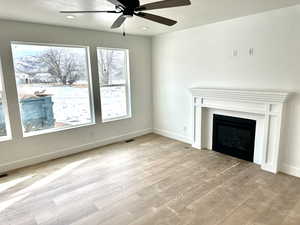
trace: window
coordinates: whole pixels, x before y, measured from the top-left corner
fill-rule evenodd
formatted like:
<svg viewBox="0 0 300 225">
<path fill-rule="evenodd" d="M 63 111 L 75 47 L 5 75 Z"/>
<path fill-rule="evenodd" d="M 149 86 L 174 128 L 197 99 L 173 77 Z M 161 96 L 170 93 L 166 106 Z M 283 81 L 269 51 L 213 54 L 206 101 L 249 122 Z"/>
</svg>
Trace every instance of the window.
<svg viewBox="0 0 300 225">
<path fill-rule="evenodd" d="M 72 46 L 59 46 L 12 42 L 12 49 L 18 93 L 24 135 L 31 135 L 58 130 L 66 129 L 74 127 L 92 124 L 94 123 L 93 100 L 91 90 L 91 85 L 89 55 L 89 51 L 88 47 Z"/>
<path fill-rule="evenodd" d="M 130 94 L 129 69 L 128 50 L 120 49 L 99 48 L 97 49 L 100 84 L 101 104 L 102 118 L 103 122 L 122 119 L 131 117 Z"/>
<path fill-rule="evenodd" d="M 6 98 L 5 94 L 4 85 L 2 78 L 2 73 L 1 60 L 0 63 L 0 141 L 7 140 L 11 138 L 10 130 L 8 126 L 9 126 L 8 113 L 6 103 Z"/>
</svg>

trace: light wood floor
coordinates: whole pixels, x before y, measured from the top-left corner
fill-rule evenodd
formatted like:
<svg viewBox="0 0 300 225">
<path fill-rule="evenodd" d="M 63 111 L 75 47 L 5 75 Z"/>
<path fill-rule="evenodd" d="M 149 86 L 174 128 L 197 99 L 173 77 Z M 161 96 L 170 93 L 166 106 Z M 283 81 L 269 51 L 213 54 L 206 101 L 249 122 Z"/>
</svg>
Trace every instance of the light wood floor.
<svg viewBox="0 0 300 225">
<path fill-rule="evenodd" d="M 115 144 L 84 153 L 56 160 L 13 172 L 9 177 L 0 180 L 0 224 L 9 225 L 156 225 L 300 225 L 300 179 L 281 174 L 274 175 L 261 171 L 259 167 L 253 164 L 210 151 L 193 150 L 185 144 L 152 134 L 137 138 L 135 142 Z"/>
</svg>

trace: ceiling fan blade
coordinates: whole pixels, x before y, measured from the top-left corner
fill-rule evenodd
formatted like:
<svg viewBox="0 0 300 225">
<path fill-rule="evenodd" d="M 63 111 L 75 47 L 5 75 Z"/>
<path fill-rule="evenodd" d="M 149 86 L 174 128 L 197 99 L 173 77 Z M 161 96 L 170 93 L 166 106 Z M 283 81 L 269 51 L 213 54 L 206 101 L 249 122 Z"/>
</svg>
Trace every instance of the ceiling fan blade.
<svg viewBox="0 0 300 225">
<path fill-rule="evenodd" d="M 60 11 L 60 13 L 68 14 L 69 13 L 73 14 L 78 13 L 119 13 L 121 12 L 113 11 Z"/>
<path fill-rule="evenodd" d="M 135 13 L 136 16 L 146 19 L 159 23 L 169 26 L 172 26 L 176 24 L 178 22 L 167 18 L 156 15 L 151 14 L 147 13 L 143 13 L 141 12 L 139 13 Z"/>
<path fill-rule="evenodd" d="M 106 0 L 108 1 L 116 6 L 120 6 L 125 7 L 124 3 L 121 2 L 121 0 Z"/>
<path fill-rule="evenodd" d="M 165 1 L 161 1 L 147 4 L 142 5 L 134 10 L 138 11 L 144 11 L 148 10 L 159 9 L 175 7 L 191 5 L 191 4 L 190 0 L 163 0 Z"/>
<path fill-rule="evenodd" d="M 116 21 L 115 21 L 111 27 L 111 29 L 115 29 L 118 28 L 125 22 L 126 18 L 126 17 L 122 15 L 118 17 Z"/>
</svg>

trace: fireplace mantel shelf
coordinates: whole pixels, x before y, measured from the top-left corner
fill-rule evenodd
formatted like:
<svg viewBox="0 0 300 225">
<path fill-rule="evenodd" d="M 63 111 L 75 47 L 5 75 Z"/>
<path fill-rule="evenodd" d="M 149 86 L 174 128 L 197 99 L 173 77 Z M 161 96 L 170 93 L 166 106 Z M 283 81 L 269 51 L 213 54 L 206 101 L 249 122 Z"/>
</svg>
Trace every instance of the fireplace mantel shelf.
<svg viewBox="0 0 300 225">
<path fill-rule="evenodd" d="M 212 134 L 211 130 L 204 130 L 206 129 L 204 124 L 209 120 L 211 124 L 211 118 L 206 117 L 206 110 L 220 110 L 229 116 L 234 116 L 243 118 L 250 117 L 257 118 L 257 123 L 262 125 L 257 128 L 257 133 L 259 133 L 258 142 L 256 146 L 255 153 L 260 156 L 261 160 L 260 162 L 262 169 L 270 172 L 277 173 L 278 169 L 281 136 L 281 132 L 283 113 L 285 104 L 288 100 L 290 94 L 287 92 L 273 91 L 249 90 L 227 89 L 195 87 L 190 89 L 193 99 L 193 129 L 194 133 L 193 138 L 193 147 L 200 149 L 207 148 L 211 149 L 211 146 L 205 146 L 203 139 L 208 136 L 208 140 L 213 139 L 208 135 Z"/>
<path fill-rule="evenodd" d="M 287 92 L 270 91 L 252 90 L 227 89 L 207 88 L 195 87 L 197 88 L 191 88 L 190 90 L 193 96 L 196 96 L 221 100 L 227 100 L 245 102 L 268 103 L 285 103 L 288 99 L 289 93 Z"/>
</svg>

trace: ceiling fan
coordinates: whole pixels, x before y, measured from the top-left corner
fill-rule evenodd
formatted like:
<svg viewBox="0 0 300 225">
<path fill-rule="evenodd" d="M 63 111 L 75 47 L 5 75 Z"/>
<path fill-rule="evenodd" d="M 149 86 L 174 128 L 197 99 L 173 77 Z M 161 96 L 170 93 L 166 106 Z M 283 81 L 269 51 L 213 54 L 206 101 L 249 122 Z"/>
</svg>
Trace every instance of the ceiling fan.
<svg viewBox="0 0 300 225">
<path fill-rule="evenodd" d="M 115 10 L 97 11 L 60 11 L 60 13 L 69 13 L 73 14 L 78 13 L 106 13 L 121 14 L 113 24 L 111 27 L 111 29 L 119 28 L 125 21 L 126 19 L 131 17 L 136 16 L 149 20 L 162 24 L 169 26 L 175 25 L 178 22 L 167 18 L 152 14 L 143 12 L 144 11 L 150 10 L 167 8 L 183 6 L 191 5 L 190 0 L 167 0 L 141 5 L 139 0 L 106 0 L 115 5 Z"/>
</svg>

